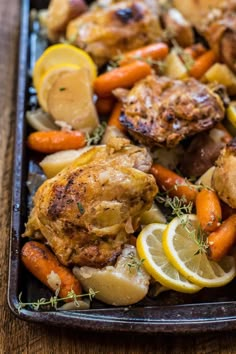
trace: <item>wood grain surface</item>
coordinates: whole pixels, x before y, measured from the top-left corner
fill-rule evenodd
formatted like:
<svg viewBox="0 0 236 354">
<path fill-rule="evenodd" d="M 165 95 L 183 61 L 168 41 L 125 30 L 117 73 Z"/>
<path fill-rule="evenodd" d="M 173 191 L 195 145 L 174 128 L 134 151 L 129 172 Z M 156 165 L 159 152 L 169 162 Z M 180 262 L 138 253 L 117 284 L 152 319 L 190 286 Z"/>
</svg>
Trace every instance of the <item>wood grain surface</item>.
<svg viewBox="0 0 236 354">
<path fill-rule="evenodd" d="M 190 336 L 173 336 L 169 335 L 143 336 L 112 334 L 107 335 L 90 332 L 86 332 L 41 326 L 20 321 L 13 316 L 8 308 L 6 299 L 7 287 L 8 255 L 10 211 L 12 164 L 14 133 L 15 107 L 15 99 L 17 56 L 17 45 L 19 29 L 19 16 L 20 0 L 0 0 L 0 7 L 0 123 L 0 227 L 1 233 L 0 256 L 0 354 L 23 353 L 44 353 L 48 354 L 55 353 L 63 354 L 76 353 L 118 353 L 122 354 L 129 353 L 221 353 L 229 354 L 236 353 L 236 333 L 215 333 Z"/>
</svg>

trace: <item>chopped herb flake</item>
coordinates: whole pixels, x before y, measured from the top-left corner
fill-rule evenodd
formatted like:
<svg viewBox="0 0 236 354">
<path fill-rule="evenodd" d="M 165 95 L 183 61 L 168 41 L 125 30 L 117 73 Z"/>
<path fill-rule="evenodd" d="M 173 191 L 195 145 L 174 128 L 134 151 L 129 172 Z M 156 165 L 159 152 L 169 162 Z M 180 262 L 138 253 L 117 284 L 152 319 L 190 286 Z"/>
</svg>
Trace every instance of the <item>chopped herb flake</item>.
<svg viewBox="0 0 236 354">
<path fill-rule="evenodd" d="M 85 211 L 83 205 L 79 202 L 78 201 L 77 205 L 81 215 L 84 214 Z"/>
</svg>

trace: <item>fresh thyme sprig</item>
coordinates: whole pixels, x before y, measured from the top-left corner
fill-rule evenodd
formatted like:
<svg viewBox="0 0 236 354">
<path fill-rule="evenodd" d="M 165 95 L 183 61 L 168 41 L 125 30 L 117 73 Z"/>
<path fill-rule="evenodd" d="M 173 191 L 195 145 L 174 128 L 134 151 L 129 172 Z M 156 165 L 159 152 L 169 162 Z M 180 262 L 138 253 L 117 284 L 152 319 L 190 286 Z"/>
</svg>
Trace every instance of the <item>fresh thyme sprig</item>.
<svg viewBox="0 0 236 354">
<path fill-rule="evenodd" d="M 160 194 L 156 197 L 156 201 L 159 203 L 164 205 L 164 207 L 172 209 L 171 210 L 171 215 L 174 216 L 180 217 L 187 214 L 191 214 L 192 212 L 193 206 L 193 202 L 188 202 L 190 203 L 186 204 L 186 198 L 184 197 L 178 198 L 180 197 L 175 196 L 172 198 L 167 195 L 169 194 L 163 193 L 165 194 Z"/>
<path fill-rule="evenodd" d="M 127 263 L 126 264 L 129 269 L 130 273 L 132 270 L 133 269 L 137 270 L 135 271 L 140 271 L 142 265 L 145 260 L 146 259 L 140 259 L 140 260 L 136 257 L 135 253 L 131 251 L 132 252 L 129 252 L 126 258 L 127 259 Z"/>
<path fill-rule="evenodd" d="M 87 146 L 94 145 L 98 144 L 101 140 L 105 132 L 107 125 L 107 123 L 105 122 L 101 122 L 103 123 L 99 124 L 97 128 L 95 128 L 91 135 L 87 134 L 86 136 Z"/>
<path fill-rule="evenodd" d="M 50 305 L 52 308 L 57 309 L 57 306 L 58 302 L 62 302 L 69 299 L 73 300 L 74 304 L 78 307 L 80 306 L 78 299 L 85 297 L 88 297 L 92 302 L 92 300 L 95 296 L 97 292 L 90 288 L 88 293 L 84 294 L 76 295 L 76 293 L 72 290 L 68 292 L 67 296 L 62 298 L 58 298 L 59 288 L 56 292 L 54 296 L 53 296 L 49 299 L 41 298 L 34 302 L 25 303 L 21 301 L 22 295 L 22 291 L 19 295 L 19 303 L 17 307 L 18 312 L 20 313 L 20 311 L 24 308 L 28 306 L 32 306 L 35 311 L 38 311 L 40 307 L 48 305 Z"/>
<path fill-rule="evenodd" d="M 197 229 L 193 226 L 189 217 L 189 215 L 185 215 L 181 217 L 181 224 L 189 236 L 198 247 L 198 250 L 193 254 L 196 255 L 208 252 L 207 251 L 208 246 L 206 242 L 207 237 L 207 233 L 203 230 L 202 229 L 200 225 L 198 225 Z"/>
</svg>

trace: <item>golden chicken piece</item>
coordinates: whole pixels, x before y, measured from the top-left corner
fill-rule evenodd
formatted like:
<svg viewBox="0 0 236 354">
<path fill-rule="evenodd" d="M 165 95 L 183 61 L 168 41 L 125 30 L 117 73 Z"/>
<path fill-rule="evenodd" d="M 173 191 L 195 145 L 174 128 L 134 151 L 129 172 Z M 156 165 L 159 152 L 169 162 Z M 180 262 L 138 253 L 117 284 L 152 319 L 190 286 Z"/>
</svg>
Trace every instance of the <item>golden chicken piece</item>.
<svg viewBox="0 0 236 354">
<path fill-rule="evenodd" d="M 149 209 L 158 190 L 153 176 L 147 173 L 151 166 L 152 160 L 146 149 L 131 145 L 127 139 L 118 138 L 109 141 L 111 145 L 98 147 L 90 150 L 53 178 L 46 181 L 38 190 L 34 198 L 34 206 L 26 226 L 26 230 L 23 236 L 34 237 L 40 232 L 63 265 L 68 265 L 72 264 L 82 266 L 101 267 L 114 263 L 117 257 L 122 252 L 122 247 L 127 241 L 129 237 L 139 226 L 140 217 L 143 212 Z"/>
<path fill-rule="evenodd" d="M 102 8 L 94 7 L 88 12 L 82 15 L 68 24 L 66 34 L 66 38 L 76 45 L 83 49 L 91 55 L 97 65 L 101 66 L 110 59 L 124 52 L 141 47 L 148 44 L 156 42 L 160 36 L 162 31 L 158 18 L 147 5 L 144 1 L 138 1 L 130 0 L 128 1 L 123 1 L 112 4 L 108 7 Z"/>
<path fill-rule="evenodd" d="M 229 143 L 228 143 L 226 147 L 222 150 L 220 155 L 216 162 L 216 167 L 213 173 L 212 180 L 212 185 L 218 194 L 221 200 L 223 201 L 231 207 L 235 209 L 236 207 L 236 137 Z"/>
<path fill-rule="evenodd" d="M 71 20 L 77 17 L 84 12 L 87 11 L 87 6 L 85 0 L 50 0 L 46 22 L 48 36 L 51 41 L 55 41 L 59 39 L 63 35 L 67 25 Z"/>
<path fill-rule="evenodd" d="M 125 89 L 117 89 L 112 92 L 122 101 L 124 114 L 120 118 L 121 122 L 135 139 L 144 144 L 149 146 L 154 145 L 173 147 L 186 137 L 209 129 L 224 118 L 225 108 L 220 96 L 209 87 L 192 78 L 186 79 L 182 81 L 178 80 L 174 80 L 166 77 L 159 77 L 151 75 L 135 84 L 133 88 L 129 91 Z"/>
<path fill-rule="evenodd" d="M 173 4 L 183 15 L 197 30 L 207 41 L 209 45 L 215 52 L 220 60 L 228 66 L 236 74 L 236 64 L 235 60 L 236 56 L 236 0 L 173 0 Z"/>
<path fill-rule="evenodd" d="M 211 47 L 215 52 L 221 61 L 227 65 L 236 74 L 236 0 L 225 1 L 220 7 L 211 10 L 205 20 L 200 23 L 199 30 L 206 39 Z"/>
</svg>

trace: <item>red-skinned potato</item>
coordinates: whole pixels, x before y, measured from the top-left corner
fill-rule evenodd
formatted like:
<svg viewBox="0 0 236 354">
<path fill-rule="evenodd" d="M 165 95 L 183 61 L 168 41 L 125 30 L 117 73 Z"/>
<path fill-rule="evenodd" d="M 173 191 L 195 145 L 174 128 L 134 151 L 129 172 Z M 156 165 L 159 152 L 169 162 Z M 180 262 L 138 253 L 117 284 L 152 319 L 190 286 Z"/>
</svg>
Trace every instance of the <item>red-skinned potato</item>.
<svg viewBox="0 0 236 354">
<path fill-rule="evenodd" d="M 77 17 L 81 14 L 87 10 L 87 6 L 84 0 L 51 0 L 48 9 L 47 25 L 49 38 L 53 41 L 57 40 L 58 37 L 64 32 L 69 21 Z"/>
</svg>

